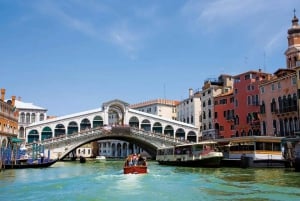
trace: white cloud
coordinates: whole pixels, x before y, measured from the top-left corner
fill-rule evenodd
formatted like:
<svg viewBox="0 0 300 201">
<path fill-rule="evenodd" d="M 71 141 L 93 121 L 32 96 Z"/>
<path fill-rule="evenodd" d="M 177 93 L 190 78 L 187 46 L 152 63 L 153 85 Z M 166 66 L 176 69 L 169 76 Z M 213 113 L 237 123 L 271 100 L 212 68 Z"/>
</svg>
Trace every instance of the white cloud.
<svg viewBox="0 0 300 201">
<path fill-rule="evenodd" d="M 63 9 L 60 5 L 56 4 L 51 1 L 41 1 L 34 6 L 43 14 L 53 17 L 58 21 L 69 27 L 78 31 L 88 36 L 93 36 L 93 37 L 97 35 L 97 32 L 93 25 L 93 24 L 88 21 L 83 20 L 73 15 L 69 14 L 63 10 Z"/>
</svg>

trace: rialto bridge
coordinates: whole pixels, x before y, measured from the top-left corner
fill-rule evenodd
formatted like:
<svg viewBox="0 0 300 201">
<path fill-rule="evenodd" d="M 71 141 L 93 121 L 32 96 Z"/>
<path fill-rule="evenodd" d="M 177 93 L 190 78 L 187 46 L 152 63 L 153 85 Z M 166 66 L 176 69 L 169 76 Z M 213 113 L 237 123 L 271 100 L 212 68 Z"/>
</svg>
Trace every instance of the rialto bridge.
<svg viewBox="0 0 300 201">
<path fill-rule="evenodd" d="M 89 142 L 105 139 L 115 139 L 122 140 L 134 143 L 145 150 L 154 157 L 157 148 L 170 145 L 181 144 L 188 142 L 197 142 L 199 137 L 197 128 L 190 124 L 168 119 L 129 108 L 129 104 L 120 100 L 113 100 L 102 104 L 101 108 L 50 119 L 30 125 L 26 128 L 26 141 L 29 146 L 32 143 L 40 143 L 49 151 L 51 158 L 64 157 L 75 149 Z"/>
</svg>

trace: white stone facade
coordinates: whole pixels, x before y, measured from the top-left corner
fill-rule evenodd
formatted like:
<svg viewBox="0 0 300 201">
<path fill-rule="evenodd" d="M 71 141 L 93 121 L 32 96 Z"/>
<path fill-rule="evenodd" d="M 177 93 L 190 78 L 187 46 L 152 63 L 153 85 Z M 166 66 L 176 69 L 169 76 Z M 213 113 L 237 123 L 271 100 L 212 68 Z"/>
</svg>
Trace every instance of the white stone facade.
<svg viewBox="0 0 300 201">
<path fill-rule="evenodd" d="M 18 138 L 23 139 L 25 139 L 25 127 L 33 123 L 35 123 L 46 120 L 47 116 L 47 109 L 37 106 L 31 103 L 26 103 L 19 100 L 15 100 L 15 105 L 19 114 L 18 127 L 19 132 L 18 137 Z"/>
<path fill-rule="evenodd" d="M 198 128 L 200 132 L 201 124 L 200 119 L 202 107 L 201 109 L 201 95 L 199 91 L 198 91 L 194 93 L 193 90 L 194 89 L 189 89 L 189 97 L 181 101 L 177 106 L 177 117 L 179 121 L 186 123 L 191 124 Z M 201 133 L 198 135 L 201 136 Z"/>
<path fill-rule="evenodd" d="M 130 104 L 130 108 L 143 112 L 149 113 L 151 114 L 158 115 L 158 116 L 174 120 L 177 120 L 177 116 L 176 107 L 179 103 L 179 101 L 162 99 L 157 99 L 155 100 L 146 101 L 144 102 L 131 105 Z"/>
</svg>

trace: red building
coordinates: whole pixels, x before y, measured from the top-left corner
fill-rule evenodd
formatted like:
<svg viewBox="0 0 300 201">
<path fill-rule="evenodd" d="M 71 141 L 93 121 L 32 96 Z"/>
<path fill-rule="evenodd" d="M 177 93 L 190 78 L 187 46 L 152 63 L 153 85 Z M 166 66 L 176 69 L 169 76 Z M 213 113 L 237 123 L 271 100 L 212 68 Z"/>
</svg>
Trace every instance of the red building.
<svg viewBox="0 0 300 201">
<path fill-rule="evenodd" d="M 250 71 L 234 76 L 234 83 L 233 92 L 235 100 L 234 106 L 235 118 L 235 136 L 242 136 L 261 135 L 259 115 L 260 110 L 259 93 L 259 83 L 264 80 L 270 79 L 271 75 L 263 72 L 259 69 L 258 71 Z"/>
<path fill-rule="evenodd" d="M 214 112 L 215 127 L 217 131 L 220 138 L 229 138 L 235 135 L 234 118 L 235 117 L 234 110 L 234 100 L 233 91 L 231 90 L 230 92 L 222 94 L 219 95 L 214 98 L 214 108 L 215 114 Z"/>
</svg>

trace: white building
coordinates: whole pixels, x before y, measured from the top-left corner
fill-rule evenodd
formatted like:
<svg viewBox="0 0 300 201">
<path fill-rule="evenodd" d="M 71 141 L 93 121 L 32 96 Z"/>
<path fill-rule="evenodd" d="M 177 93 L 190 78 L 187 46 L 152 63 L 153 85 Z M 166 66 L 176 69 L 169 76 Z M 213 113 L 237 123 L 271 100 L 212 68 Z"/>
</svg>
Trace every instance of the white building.
<svg viewBox="0 0 300 201">
<path fill-rule="evenodd" d="M 198 91 L 194 93 L 193 90 L 194 89 L 189 89 L 189 97 L 181 101 L 177 106 L 177 120 L 182 122 L 195 125 L 199 130 L 200 132 L 201 124 L 200 120 L 201 112 L 201 95 L 199 91 Z"/>
<path fill-rule="evenodd" d="M 15 100 L 15 107 L 16 107 L 19 114 L 18 127 L 19 131 L 18 138 L 23 139 L 25 139 L 25 129 L 29 124 L 39 122 L 45 120 L 47 117 L 47 109 L 37 106 L 32 103 L 27 103 L 23 102 L 20 100 Z"/>
<path fill-rule="evenodd" d="M 150 113 L 151 114 L 158 115 L 158 116 L 174 120 L 177 120 L 177 116 L 176 107 L 179 103 L 179 101 L 173 100 L 160 99 L 156 99 L 154 100 L 146 101 L 144 102 L 131 105 L 130 104 L 130 108 L 144 112 Z"/>
</svg>

